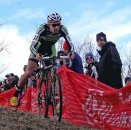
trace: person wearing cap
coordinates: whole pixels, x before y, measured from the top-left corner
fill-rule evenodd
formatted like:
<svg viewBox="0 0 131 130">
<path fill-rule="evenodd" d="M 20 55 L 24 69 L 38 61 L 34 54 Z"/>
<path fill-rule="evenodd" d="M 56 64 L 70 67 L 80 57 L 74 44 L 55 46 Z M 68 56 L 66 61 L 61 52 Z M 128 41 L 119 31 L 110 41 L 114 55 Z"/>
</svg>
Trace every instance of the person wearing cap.
<svg viewBox="0 0 131 130">
<path fill-rule="evenodd" d="M 86 63 L 84 67 L 85 69 L 85 75 L 87 75 L 91 77 L 96 79 L 96 81 L 98 77 L 97 66 L 98 62 L 95 61 L 94 56 L 92 52 L 89 52 L 85 54 L 85 59 Z"/>
<path fill-rule="evenodd" d="M 58 68 L 62 66 L 64 64 L 66 64 L 66 59 L 63 59 L 59 58 L 58 61 L 57 66 Z M 65 51 L 61 50 L 57 52 L 57 56 L 59 57 L 60 56 L 65 56 L 64 52 Z"/>
<path fill-rule="evenodd" d="M 23 88 L 27 82 L 28 79 L 37 67 L 38 62 L 42 59 L 42 56 L 56 56 L 56 50 L 55 45 L 58 40 L 62 37 L 65 39 L 69 47 L 69 53 L 73 52 L 74 49 L 73 44 L 67 29 L 61 22 L 62 20 L 61 16 L 56 12 L 53 12 L 47 16 L 47 23 L 45 24 L 40 25 L 40 26 L 37 31 L 32 41 L 30 48 L 30 55 L 28 60 L 27 67 L 26 71 L 22 74 L 20 78 L 17 87 L 16 85 L 16 90 L 13 96 L 10 100 L 10 105 L 15 107 L 16 105 L 17 107 L 18 96 L 20 92 Z"/>
<path fill-rule="evenodd" d="M 116 46 L 113 42 L 109 41 L 107 41 L 106 34 L 102 32 L 101 32 L 97 34 L 96 35 L 96 41 L 98 45 L 98 46 L 102 49 L 98 51 L 98 52 L 100 56 L 100 57 L 98 65 L 98 80 L 114 88 L 118 89 L 122 87 L 123 87 L 122 80 L 121 72 L 122 70 L 122 64 L 119 53 L 118 52 Z"/>
<path fill-rule="evenodd" d="M 11 78 L 15 75 L 12 73 L 10 73 L 8 74 L 4 77 L 9 78 L 11 77 Z"/>
<path fill-rule="evenodd" d="M 6 91 L 10 89 L 10 85 L 9 84 L 8 79 L 4 79 L 2 82 L 1 87 L 1 92 L 2 92 Z"/>
<path fill-rule="evenodd" d="M 131 85 L 131 77 L 127 76 L 126 78 L 125 76 L 125 86 Z"/>
<path fill-rule="evenodd" d="M 72 63 L 73 64 L 68 66 L 67 64 L 68 68 L 75 72 L 84 74 L 83 66 L 81 57 L 80 56 L 77 52 L 73 51 L 75 52 L 71 53 L 69 60 L 71 60 Z M 65 55 L 67 55 L 69 51 L 69 49 L 68 45 L 66 41 L 64 41 L 63 46 L 63 50 Z"/>
<path fill-rule="evenodd" d="M 17 85 L 19 78 L 16 74 L 15 76 L 14 73 L 10 73 L 5 76 L 6 77 L 8 81 L 8 86 L 9 84 L 8 89 L 9 89 L 15 86 L 16 85 Z"/>
</svg>

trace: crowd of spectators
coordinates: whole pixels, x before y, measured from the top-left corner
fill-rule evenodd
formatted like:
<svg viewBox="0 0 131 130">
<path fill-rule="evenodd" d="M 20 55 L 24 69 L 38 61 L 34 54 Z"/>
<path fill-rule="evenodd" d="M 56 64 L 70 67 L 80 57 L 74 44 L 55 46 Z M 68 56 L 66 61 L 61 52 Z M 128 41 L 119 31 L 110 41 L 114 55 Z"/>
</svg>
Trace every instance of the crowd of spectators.
<svg viewBox="0 0 131 130">
<path fill-rule="evenodd" d="M 5 77 L 0 83 L 0 93 L 6 91 L 10 89 L 16 85 L 17 85 L 19 78 L 18 76 L 12 73 L 8 73 L 10 74 L 5 75 Z"/>
<path fill-rule="evenodd" d="M 80 56 L 77 52 L 72 53 L 71 60 L 72 60 L 72 64 L 69 68 L 69 65 L 68 68 L 75 72 L 80 73 L 87 75 L 108 85 L 114 88 L 118 89 L 123 87 L 122 82 L 121 70 L 122 66 L 121 60 L 118 52 L 114 43 L 112 42 L 107 42 L 106 36 L 107 35 L 102 32 L 101 32 L 96 35 L 96 41 L 101 50 L 98 51 L 100 58 L 98 61 L 96 60 L 94 55 L 93 52 L 90 51 L 85 54 L 85 66 L 83 66 L 82 60 Z M 4 80 L 0 82 L 0 93 L 8 90 L 15 86 L 17 86 L 19 79 L 20 78 L 16 75 L 12 73 L 6 74 Z M 27 82 L 25 86 L 25 90 L 29 86 L 36 88 L 36 81 L 37 73 L 35 72 L 34 71 L 30 77 L 29 77 Z M 62 50 L 58 51 L 57 55 L 60 56 L 64 56 L 68 54 L 69 50 L 67 43 L 64 41 Z M 68 65 L 69 61 L 66 59 L 59 59 L 58 68 L 64 64 Z M 130 84 L 131 84 L 131 78 L 130 76 L 126 76 L 124 80 L 125 87 L 126 86 Z M 23 69 L 24 73 L 28 65 L 24 65 Z"/>
<path fill-rule="evenodd" d="M 19 80 L 19 77 L 13 73 L 8 73 L 10 74 L 5 75 L 4 79 L 1 81 L 0 82 L 0 93 L 1 93 L 10 89 L 17 85 Z M 36 88 L 36 76 L 37 76 L 35 72 L 33 72 L 31 76 L 28 80 L 28 81 L 24 87 L 24 90 L 26 90 L 28 86 L 32 86 L 32 87 Z M 25 64 L 23 69 L 25 72 L 26 66 Z"/>
<path fill-rule="evenodd" d="M 122 77 L 122 63 L 118 52 L 116 46 L 113 42 L 109 41 L 107 41 L 106 34 L 102 32 L 99 32 L 101 33 L 96 34 L 96 42 L 100 49 L 101 50 L 97 50 L 98 54 L 99 54 L 100 58 L 96 60 L 95 56 L 94 56 L 93 52 L 89 51 L 85 54 L 85 64 L 83 68 L 83 65 L 82 60 L 79 54 L 75 52 L 74 51 L 74 55 L 72 57 L 72 67 L 67 67 L 70 69 L 75 72 L 82 73 L 91 77 L 107 85 L 116 89 L 120 89 L 121 88 L 125 85 L 126 86 L 130 84 L 131 84 L 131 77 L 127 75 L 123 81 L 124 81 L 124 85 L 123 86 Z M 68 47 L 66 43 L 66 42 L 63 43 L 63 47 L 57 54 L 58 56 L 62 55 L 62 56 L 67 54 L 68 52 Z M 67 64 L 67 61 L 60 59 L 59 62 L 59 67 L 64 64 Z"/>
</svg>

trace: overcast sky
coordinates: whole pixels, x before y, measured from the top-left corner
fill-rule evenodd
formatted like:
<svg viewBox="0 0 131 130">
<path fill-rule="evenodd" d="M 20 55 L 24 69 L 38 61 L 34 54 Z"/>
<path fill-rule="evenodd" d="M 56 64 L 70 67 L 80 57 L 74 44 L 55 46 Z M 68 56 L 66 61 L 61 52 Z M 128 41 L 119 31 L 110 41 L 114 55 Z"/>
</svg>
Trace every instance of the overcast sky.
<svg viewBox="0 0 131 130">
<path fill-rule="evenodd" d="M 46 23 L 46 18 L 48 14 L 55 11 L 59 13 L 62 17 L 62 23 L 67 27 L 70 34 L 73 42 L 77 41 L 78 43 L 81 42 L 87 38 L 95 43 L 95 39 L 96 33 L 103 31 L 107 36 L 107 40 L 112 41 L 115 43 L 120 53 L 122 59 L 123 59 L 122 54 L 125 49 L 127 53 L 131 47 L 131 1 L 129 0 L 119 1 L 121 0 L 62 0 L 7 0 L 0 0 L 0 42 L 4 42 L 4 43 L 8 44 L 9 51 L 8 55 L 7 53 L 0 54 L 0 59 L 2 64 L 8 64 L 8 68 L 4 74 L 12 72 L 20 76 L 23 72 L 23 65 L 27 63 L 27 61 L 29 54 L 29 48 L 32 38 L 40 24 Z"/>
</svg>

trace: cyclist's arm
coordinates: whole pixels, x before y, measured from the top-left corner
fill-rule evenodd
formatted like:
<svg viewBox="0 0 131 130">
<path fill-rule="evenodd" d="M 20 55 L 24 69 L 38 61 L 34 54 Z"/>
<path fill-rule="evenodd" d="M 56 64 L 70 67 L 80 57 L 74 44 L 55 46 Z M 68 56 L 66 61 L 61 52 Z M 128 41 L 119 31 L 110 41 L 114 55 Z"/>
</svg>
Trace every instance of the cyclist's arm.
<svg viewBox="0 0 131 130">
<path fill-rule="evenodd" d="M 32 41 L 30 48 L 31 53 L 35 55 L 37 54 L 35 53 L 37 53 L 39 48 L 41 44 L 41 42 L 39 40 L 41 35 L 45 30 L 46 32 L 45 25 L 41 25 L 39 29 L 37 31 Z"/>
<path fill-rule="evenodd" d="M 61 33 L 64 38 L 66 41 L 68 45 L 69 49 L 69 51 L 74 51 L 74 47 L 72 41 L 70 37 L 67 29 L 65 29 L 67 28 L 62 25 L 61 29 Z"/>
</svg>

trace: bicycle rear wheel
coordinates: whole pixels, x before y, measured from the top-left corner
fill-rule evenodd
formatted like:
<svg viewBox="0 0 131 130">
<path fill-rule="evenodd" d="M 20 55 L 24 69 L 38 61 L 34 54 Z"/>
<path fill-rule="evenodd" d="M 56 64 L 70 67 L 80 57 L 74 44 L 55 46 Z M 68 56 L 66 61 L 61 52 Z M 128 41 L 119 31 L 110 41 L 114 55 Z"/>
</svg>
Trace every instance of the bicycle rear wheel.
<svg viewBox="0 0 131 130">
<path fill-rule="evenodd" d="M 60 77 L 57 75 L 56 74 L 53 78 L 52 82 L 51 83 L 51 96 L 52 106 L 52 110 L 54 118 L 58 121 L 61 121 L 62 115 L 62 90 L 61 86 Z"/>
</svg>

